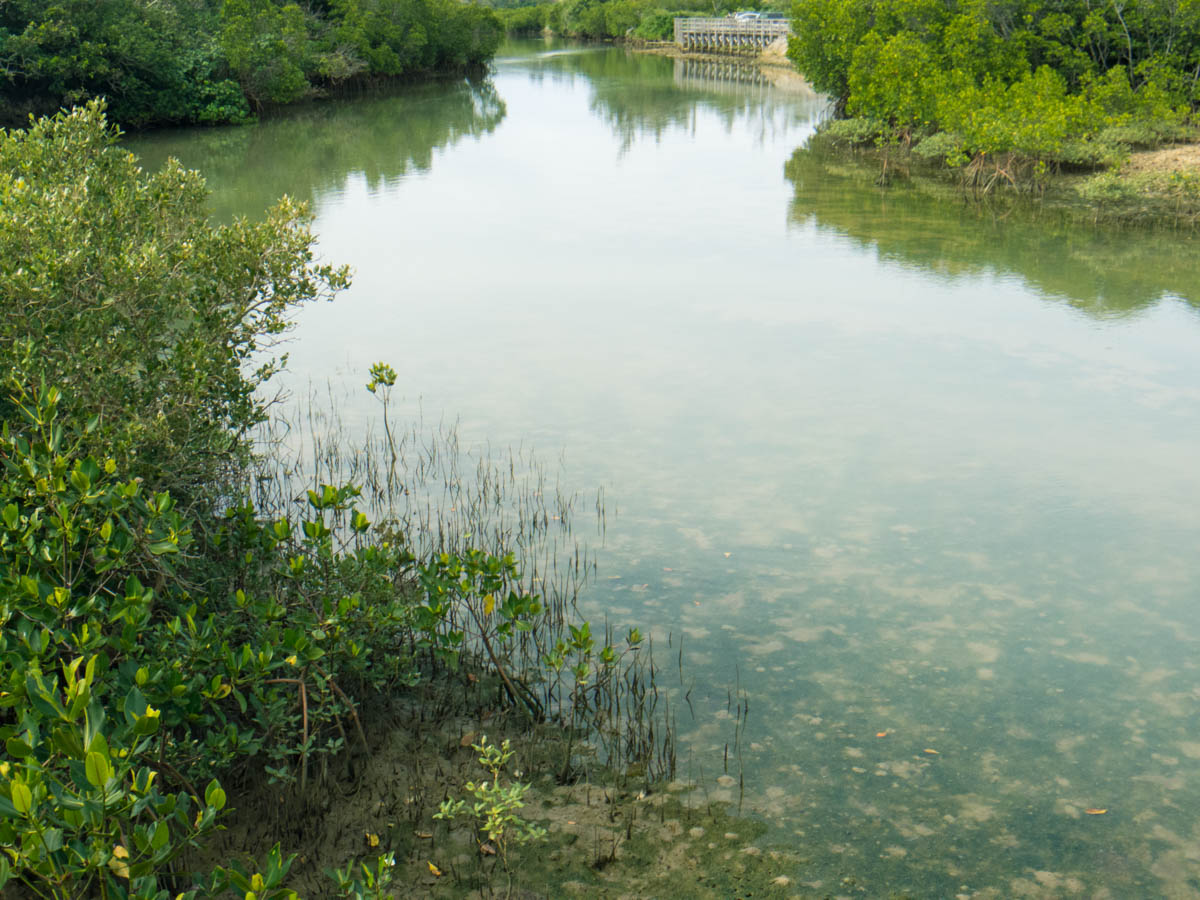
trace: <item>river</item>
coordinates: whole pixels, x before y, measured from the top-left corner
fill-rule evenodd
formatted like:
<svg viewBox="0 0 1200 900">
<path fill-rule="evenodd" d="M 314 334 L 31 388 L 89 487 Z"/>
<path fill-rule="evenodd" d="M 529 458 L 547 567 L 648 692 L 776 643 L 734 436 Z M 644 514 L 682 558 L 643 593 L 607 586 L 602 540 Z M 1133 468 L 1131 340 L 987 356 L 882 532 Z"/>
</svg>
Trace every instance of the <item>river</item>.
<svg viewBox="0 0 1200 900">
<path fill-rule="evenodd" d="M 788 876 L 820 896 L 1200 898 L 1200 243 L 1186 233 L 1102 231 L 1021 214 L 998 217 L 903 186 L 884 191 L 833 161 L 793 156 L 827 111 L 820 97 L 780 89 L 749 71 L 561 43 L 506 44 L 486 81 L 441 83 L 300 110 L 251 128 L 155 134 L 129 141 L 149 167 L 172 155 L 207 175 L 216 218 L 258 214 L 282 192 L 312 202 L 322 255 L 355 268 L 354 286 L 334 303 L 303 309 L 290 348 L 290 386 L 331 383 L 350 424 L 376 414 L 365 371 L 380 359 L 397 369 L 400 412 L 456 421 L 464 443 L 534 447 L 577 489 L 603 485 L 611 507 L 584 605 L 592 614 L 686 640 L 684 666 L 695 714 L 681 717 L 680 775 L 701 782 L 711 799 L 737 806 L 737 790 L 719 782 L 734 686 L 748 697 L 742 809 L 772 826 L 766 839 L 800 851 L 805 862 Z"/>
</svg>

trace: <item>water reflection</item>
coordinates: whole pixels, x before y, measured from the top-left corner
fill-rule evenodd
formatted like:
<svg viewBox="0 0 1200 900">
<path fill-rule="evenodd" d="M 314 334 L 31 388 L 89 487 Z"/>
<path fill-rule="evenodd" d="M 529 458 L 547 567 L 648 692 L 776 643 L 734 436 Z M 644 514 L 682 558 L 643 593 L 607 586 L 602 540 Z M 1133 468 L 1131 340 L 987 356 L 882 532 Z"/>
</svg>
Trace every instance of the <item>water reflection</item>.
<svg viewBox="0 0 1200 900">
<path fill-rule="evenodd" d="M 724 61 L 675 59 L 644 53 L 581 49 L 570 51 L 555 47 L 542 55 L 509 58 L 505 63 L 523 66 L 535 82 L 547 78 L 570 83 L 583 78 L 591 92 L 590 109 L 611 128 L 625 151 L 639 138 L 651 138 L 658 143 L 670 129 L 693 132 L 699 112 L 715 113 L 728 130 L 748 124 L 759 132 L 759 140 L 808 127 L 826 110 L 827 102 L 794 79 L 781 89 L 758 67 L 734 60 Z"/>
<path fill-rule="evenodd" d="M 673 60 L 673 82 L 681 88 L 737 94 L 744 93 L 747 87 L 759 89 L 758 96 L 765 97 L 772 83 L 762 68 L 745 64 L 736 60 L 722 61 L 707 59 L 694 59 L 678 58 Z"/>
<path fill-rule="evenodd" d="M 170 156 L 178 157 L 186 166 L 200 170 L 216 189 L 210 202 L 218 219 L 226 219 L 238 214 L 258 215 L 285 194 L 312 202 L 331 192 L 340 191 L 351 176 L 362 178 L 369 192 L 379 191 L 414 173 L 427 173 L 432 167 L 436 151 L 494 132 L 506 115 L 506 107 L 491 80 L 463 80 L 408 87 L 403 90 L 363 96 L 351 102 L 322 102 L 284 113 L 257 126 L 169 132 L 132 137 L 126 142 L 148 169 L 155 169 Z"/>
<path fill-rule="evenodd" d="M 882 190 L 873 185 L 878 170 L 821 152 L 800 149 L 784 169 L 795 190 L 788 216 L 795 227 L 809 227 L 843 236 L 860 246 L 874 248 L 881 258 L 948 276 L 1014 275 L 1045 298 L 1064 301 L 1092 316 L 1106 318 L 1128 316 L 1168 298 L 1180 299 L 1200 309 L 1200 236 L 1189 232 L 1155 235 L 1139 230 L 1086 227 L 1064 221 L 1062 214 L 1017 209 L 1004 218 L 970 203 L 948 199 L 945 191 L 904 183 Z"/>
</svg>

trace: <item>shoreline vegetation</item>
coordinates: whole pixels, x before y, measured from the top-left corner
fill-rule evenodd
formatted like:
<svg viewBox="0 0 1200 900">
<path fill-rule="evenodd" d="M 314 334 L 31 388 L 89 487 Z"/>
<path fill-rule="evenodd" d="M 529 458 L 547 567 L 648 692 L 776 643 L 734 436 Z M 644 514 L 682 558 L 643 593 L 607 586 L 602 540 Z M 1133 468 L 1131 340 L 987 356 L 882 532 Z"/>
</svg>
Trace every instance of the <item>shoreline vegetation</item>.
<svg viewBox="0 0 1200 900">
<path fill-rule="evenodd" d="M 835 127 L 818 132 L 805 147 L 797 149 L 787 169 L 795 165 L 797 158 L 806 157 L 826 163 L 835 157 L 841 165 L 823 166 L 829 177 L 867 178 L 882 190 L 906 185 L 954 204 L 970 203 L 991 214 L 1023 211 L 1028 214 L 1051 214 L 1082 225 L 1108 225 L 1194 229 L 1200 226 L 1200 142 L 1174 143 L 1152 149 L 1131 150 L 1121 161 L 1104 170 L 1050 170 L 1034 186 L 1009 179 L 1007 172 L 992 173 L 980 184 L 974 171 L 966 172 L 915 152 L 912 147 L 896 146 L 846 136 Z M 995 161 L 984 161 L 983 165 L 996 165 Z"/>
<path fill-rule="evenodd" d="M 1196 148 L 1200 133 L 1200 14 L 1193 7 L 1156 5 L 1150 2 L 1095 4 L 1070 1 L 1049 6 L 1026 0 L 991 6 L 963 0 L 945 4 L 894 0 L 794 0 L 789 56 L 816 89 L 832 97 L 836 117 L 823 128 L 821 141 L 858 150 L 869 148 L 879 163 L 881 184 L 908 170 L 951 175 L 965 195 L 977 198 L 1000 193 L 1036 198 L 1054 194 L 1056 203 L 1068 197 L 1094 221 L 1195 225 L 1200 219 L 1200 168 Z"/>
<path fill-rule="evenodd" d="M 488 896 L 552 889 L 588 895 L 598 888 L 671 893 L 703 869 L 713 897 L 748 888 L 763 897 L 787 883 L 784 858 L 758 849 L 759 825 L 726 817 L 723 802 L 691 788 L 690 758 L 677 766 L 675 712 L 651 635 L 592 626 L 576 614 L 575 598 L 595 568 L 572 531 L 592 519 L 531 458 L 466 455 L 452 432 L 407 431 L 390 410 L 396 373 L 385 363 L 371 364 L 363 379 L 380 404 L 376 430 L 351 447 L 343 424 L 314 408 L 302 423 L 273 420 L 262 391 L 283 364 L 271 351 L 301 304 L 328 301 L 349 283 L 349 272 L 315 260 L 308 210 L 285 199 L 260 222 L 210 223 L 202 178 L 172 162 L 151 174 L 118 145 L 99 101 L 0 134 L 0 359 L 0 742 L 0 888 L 8 898 L 192 900 L 230 896 L 283 900 L 299 897 Z M 743 710 L 740 696 L 727 765 L 739 765 Z M 603 495 L 594 499 L 595 528 L 604 534 Z M 666 635 L 666 654 L 682 663 L 682 645 Z M 740 770 L 716 780 L 726 794 Z"/>
<path fill-rule="evenodd" d="M 490 7 L 453 0 L 331 0 L 302 5 L 272 0 L 105 0 L 12 0 L 0 5 L 0 127 L 23 127 L 34 117 L 103 97 L 111 120 L 125 129 L 242 123 L 272 109 L 350 89 L 432 75 L 483 71 L 504 35 L 500 20 Z"/>
</svg>

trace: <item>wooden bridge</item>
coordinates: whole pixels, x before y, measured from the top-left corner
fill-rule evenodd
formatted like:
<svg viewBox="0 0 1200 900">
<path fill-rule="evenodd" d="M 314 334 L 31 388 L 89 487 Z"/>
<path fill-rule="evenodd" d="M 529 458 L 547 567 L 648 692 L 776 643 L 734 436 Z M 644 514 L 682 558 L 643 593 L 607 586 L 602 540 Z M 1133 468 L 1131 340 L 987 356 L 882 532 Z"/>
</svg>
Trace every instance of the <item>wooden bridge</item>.
<svg viewBox="0 0 1200 900">
<path fill-rule="evenodd" d="M 683 49 L 716 52 L 760 52 L 776 40 L 790 33 L 789 23 L 785 20 L 741 20 L 729 18 L 674 18 L 674 42 Z"/>
</svg>

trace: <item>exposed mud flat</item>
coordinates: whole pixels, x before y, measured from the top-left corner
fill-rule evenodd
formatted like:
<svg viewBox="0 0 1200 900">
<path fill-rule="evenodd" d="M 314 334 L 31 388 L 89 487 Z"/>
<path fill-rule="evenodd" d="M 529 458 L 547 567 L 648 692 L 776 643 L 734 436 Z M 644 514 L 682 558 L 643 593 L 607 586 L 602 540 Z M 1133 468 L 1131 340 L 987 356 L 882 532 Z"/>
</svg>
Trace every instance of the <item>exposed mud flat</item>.
<svg viewBox="0 0 1200 900">
<path fill-rule="evenodd" d="M 335 886 L 327 870 L 374 863 L 382 854 L 394 853 L 392 895 L 410 897 L 692 897 L 793 897 L 800 858 L 795 852 L 758 845 L 768 826 L 726 813 L 734 778 L 723 775 L 709 785 L 647 784 L 637 774 L 613 772 L 578 756 L 564 774 L 565 743 L 562 728 L 535 726 L 515 716 L 488 710 L 483 692 L 447 711 L 444 697 L 413 697 L 364 713 L 371 748 L 352 747 L 326 767 L 315 766 L 306 793 L 258 782 L 230 786 L 231 806 L 237 806 L 225 829 L 192 864 L 201 870 L 240 859 L 251 871 L 277 841 L 294 859 L 287 884 L 307 898 L 334 896 Z M 547 831 L 545 839 L 508 848 L 507 870 L 501 854 L 461 819 L 452 824 L 432 818 L 443 798 L 468 797 L 464 784 L 486 777 L 471 746 L 485 736 L 494 745 L 509 737 L 516 751 L 506 780 L 532 784 L 519 815 Z"/>
<path fill-rule="evenodd" d="M 1179 146 L 1133 153 L 1121 171 L 1126 174 L 1140 174 L 1145 173 L 1168 174 L 1194 172 L 1200 172 L 1200 143 L 1192 143 Z"/>
</svg>

